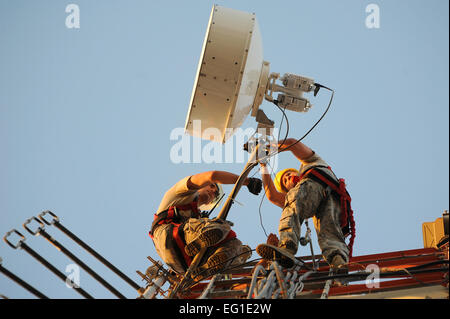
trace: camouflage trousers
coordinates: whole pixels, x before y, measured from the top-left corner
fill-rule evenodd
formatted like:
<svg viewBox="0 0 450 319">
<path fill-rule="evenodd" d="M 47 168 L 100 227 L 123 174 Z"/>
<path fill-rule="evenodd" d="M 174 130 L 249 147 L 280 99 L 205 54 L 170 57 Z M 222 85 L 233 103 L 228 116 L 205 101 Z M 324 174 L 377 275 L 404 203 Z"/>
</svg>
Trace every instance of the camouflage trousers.
<svg viewBox="0 0 450 319">
<path fill-rule="evenodd" d="M 305 179 L 288 192 L 286 196 L 285 206 L 283 210 L 279 225 L 280 245 L 289 241 L 294 242 L 295 254 L 298 248 L 298 243 L 301 236 L 301 226 L 304 220 L 313 218 L 320 248 L 325 259 L 330 262 L 335 255 L 340 254 L 348 263 L 349 255 L 349 249 L 345 242 L 345 239 L 340 226 L 340 216 L 341 212 L 340 203 L 338 199 L 328 193 L 328 190 L 318 183 L 309 179 Z"/>
<path fill-rule="evenodd" d="M 153 239 L 157 253 L 168 266 L 178 273 L 184 273 L 185 270 L 180 261 L 178 256 L 175 252 L 175 242 L 172 236 L 173 225 L 169 224 L 161 224 L 154 230 Z M 215 228 L 221 229 L 225 238 L 231 230 L 231 223 L 221 220 L 213 220 L 206 218 L 189 218 L 184 224 L 183 228 L 185 244 L 188 244 L 197 238 L 204 231 Z M 233 238 L 212 248 L 208 249 L 206 258 L 204 259 L 204 263 L 215 254 L 225 252 L 230 260 L 230 265 L 234 265 L 244 263 L 251 255 L 251 251 L 248 246 L 242 244 L 238 238 Z"/>
</svg>

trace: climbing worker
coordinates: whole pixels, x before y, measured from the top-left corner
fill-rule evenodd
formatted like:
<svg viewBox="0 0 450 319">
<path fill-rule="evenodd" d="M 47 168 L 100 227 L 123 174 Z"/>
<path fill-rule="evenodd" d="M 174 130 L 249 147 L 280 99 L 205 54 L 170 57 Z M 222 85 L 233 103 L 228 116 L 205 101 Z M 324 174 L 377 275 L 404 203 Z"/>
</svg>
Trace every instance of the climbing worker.
<svg viewBox="0 0 450 319">
<path fill-rule="evenodd" d="M 269 201 L 283 209 L 279 225 L 279 239 L 277 247 L 267 244 L 261 244 L 256 249 L 257 253 L 265 259 L 275 259 L 288 268 L 293 267 L 292 258 L 296 254 L 300 237 L 300 228 L 304 220 L 313 218 L 318 238 L 318 242 L 325 259 L 336 272 L 343 273 L 347 271 L 347 264 L 351 255 L 355 232 L 353 214 L 350 205 L 351 198 L 345 188 L 345 181 L 336 177 L 327 163 L 320 158 L 312 149 L 294 139 L 290 138 L 279 144 L 280 151 L 290 150 L 301 163 L 300 171 L 290 168 L 279 171 L 273 182 L 265 164 L 261 162 L 261 171 L 266 195 Z M 345 241 L 345 237 L 352 234 L 348 246 Z"/>
<path fill-rule="evenodd" d="M 221 184 L 234 184 L 240 176 L 224 171 L 208 171 L 183 178 L 168 190 L 165 194 L 154 217 L 152 227 L 149 233 L 152 238 L 157 252 L 164 262 L 177 273 L 182 274 L 186 272 L 194 257 L 201 249 L 209 247 L 205 257 L 206 261 L 199 265 L 196 270 L 192 273 L 193 277 L 200 276 L 208 276 L 230 265 L 245 262 L 251 255 L 251 250 L 249 246 L 243 245 L 231 228 L 232 224 L 225 220 L 208 218 L 204 211 L 210 210 L 217 205 L 223 194 Z M 247 178 L 244 183 L 252 194 L 258 195 L 262 189 L 262 181 L 257 178 Z"/>
</svg>

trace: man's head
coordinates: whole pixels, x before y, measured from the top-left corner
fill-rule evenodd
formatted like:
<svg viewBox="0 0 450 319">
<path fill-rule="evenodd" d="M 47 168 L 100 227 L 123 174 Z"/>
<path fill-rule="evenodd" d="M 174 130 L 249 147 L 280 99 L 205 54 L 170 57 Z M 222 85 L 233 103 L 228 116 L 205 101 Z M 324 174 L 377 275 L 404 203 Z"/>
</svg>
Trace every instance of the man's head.
<svg viewBox="0 0 450 319">
<path fill-rule="evenodd" d="M 197 191 L 198 195 L 198 205 L 201 210 L 206 211 L 207 211 L 213 208 L 216 203 L 218 202 L 221 197 L 223 193 L 222 186 L 221 188 L 220 184 L 213 183 L 211 184 L 206 186 L 202 188 Z"/>
<path fill-rule="evenodd" d="M 274 183 L 276 187 L 279 192 L 285 193 L 289 192 L 289 190 L 296 186 L 299 180 L 299 174 L 297 170 L 293 168 L 288 168 L 278 172 L 275 178 Z"/>
</svg>

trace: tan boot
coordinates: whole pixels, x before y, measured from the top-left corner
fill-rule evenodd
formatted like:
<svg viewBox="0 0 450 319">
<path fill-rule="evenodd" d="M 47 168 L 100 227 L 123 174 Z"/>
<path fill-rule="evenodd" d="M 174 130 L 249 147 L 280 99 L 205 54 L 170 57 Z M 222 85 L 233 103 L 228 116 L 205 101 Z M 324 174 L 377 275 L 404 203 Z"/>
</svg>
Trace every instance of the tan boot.
<svg viewBox="0 0 450 319">
<path fill-rule="evenodd" d="M 274 260 L 278 262 L 282 267 L 286 268 L 290 268 L 294 266 L 295 262 L 295 256 L 291 252 L 291 250 L 284 246 L 280 245 L 280 247 L 273 246 L 269 244 L 261 244 L 257 246 L 256 251 L 263 259 L 268 260 Z"/>
<path fill-rule="evenodd" d="M 202 248 L 206 248 L 215 245 L 221 241 L 225 236 L 224 232 L 220 229 L 216 228 L 211 229 L 207 230 L 198 235 L 196 239 L 189 243 L 185 247 L 185 251 L 187 255 L 191 256 L 195 256 Z"/>
<path fill-rule="evenodd" d="M 286 240 L 285 242 L 279 243 L 279 245 L 278 246 L 283 249 L 290 253 L 290 254 L 295 255 L 297 251 L 298 247 L 294 242 L 290 240 Z"/>
<path fill-rule="evenodd" d="M 333 258 L 330 264 L 331 269 L 332 269 L 334 274 L 337 275 L 344 275 L 348 274 L 348 268 L 347 264 L 344 259 L 341 255 L 337 254 Z M 349 281 L 345 278 L 336 278 L 333 283 L 333 285 L 340 287 L 345 286 L 347 286 Z"/>
<path fill-rule="evenodd" d="M 241 259 L 241 263 L 245 263 L 252 255 L 252 250 L 250 246 L 246 245 L 242 245 L 241 250 L 241 252 L 239 258 Z"/>
<path fill-rule="evenodd" d="M 348 267 L 346 262 L 342 256 L 338 254 L 334 256 L 330 264 L 330 266 L 336 274 L 347 274 L 348 272 Z"/>
<path fill-rule="evenodd" d="M 191 276 L 194 280 L 199 281 L 208 277 L 212 276 L 217 273 L 221 270 L 228 266 L 230 262 L 229 254 L 225 251 L 218 251 L 208 258 L 207 262 L 193 270 Z"/>
</svg>

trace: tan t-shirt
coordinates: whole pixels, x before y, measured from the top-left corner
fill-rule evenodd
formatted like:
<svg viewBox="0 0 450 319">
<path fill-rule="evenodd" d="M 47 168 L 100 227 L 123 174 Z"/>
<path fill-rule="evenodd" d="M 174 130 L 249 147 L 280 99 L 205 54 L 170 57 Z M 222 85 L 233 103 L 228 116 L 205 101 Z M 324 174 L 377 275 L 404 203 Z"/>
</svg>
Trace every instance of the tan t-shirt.
<svg viewBox="0 0 450 319">
<path fill-rule="evenodd" d="M 187 176 L 178 182 L 167 191 L 164 195 L 160 203 L 157 213 L 161 212 L 168 209 L 169 207 L 179 205 L 186 205 L 192 203 L 196 199 L 197 195 L 197 190 L 190 190 L 187 185 L 187 183 L 191 176 Z"/>
<path fill-rule="evenodd" d="M 304 173 L 307 170 L 312 167 L 321 166 L 329 167 L 329 164 L 326 162 L 319 156 L 314 152 L 314 154 L 307 159 L 301 161 L 300 160 L 301 164 L 299 172 L 300 175 Z M 337 178 L 331 170 L 325 168 L 324 170 L 327 174 L 336 179 L 338 179 Z"/>
</svg>

